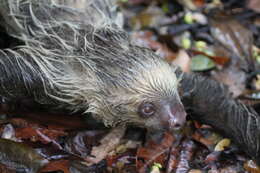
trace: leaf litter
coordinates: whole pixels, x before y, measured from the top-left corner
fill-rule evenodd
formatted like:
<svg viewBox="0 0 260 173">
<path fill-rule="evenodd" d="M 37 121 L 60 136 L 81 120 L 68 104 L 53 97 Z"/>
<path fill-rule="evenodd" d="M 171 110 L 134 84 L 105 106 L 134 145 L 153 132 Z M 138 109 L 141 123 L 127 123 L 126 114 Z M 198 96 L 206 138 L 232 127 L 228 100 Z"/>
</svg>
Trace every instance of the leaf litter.
<svg viewBox="0 0 260 173">
<path fill-rule="evenodd" d="M 54 172 L 59 170 L 65 173 L 76 172 L 149 172 L 154 173 L 191 172 L 260 172 L 260 168 L 248 158 L 228 139 L 215 132 L 212 127 L 190 120 L 180 139 L 169 133 L 164 133 L 158 141 L 147 138 L 130 139 L 124 135 L 125 129 L 120 128 L 110 130 L 98 125 L 93 128 L 86 124 L 81 116 L 71 116 L 36 113 L 25 113 L 19 112 L 19 116 L 7 116 L 0 120 L 0 130 L 2 139 L 0 139 L 0 171 L 4 173 L 11 173 L 15 171 L 34 172 Z M 241 18 L 246 11 L 240 4 L 233 1 L 216 1 L 192 0 L 178 1 L 156 0 L 152 1 L 142 0 L 129 0 L 120 2 L 122 10 L 128 22 L 126 28 L 132 29 L 131 36 L 141 45 L 152 49 L 168 62 L 179 66 L 186 72 L 195 72 L 215 79 L 228 85 L 230 91 L 234 93 L 234 97 L 259 109 L 259 99 L 257 95 L 259 88 L 259 76 L 257 55 L 253 58 L 252 47 L 260 46 L 256 43 L 260 36 L 259 26 L 254 27 L 258 28 L 254 31 L 244 25 L 248 23 L 255 25 L 255 14 L 247 18 Z M 255 11 L 254 13 L 259 12 L 258 0 L 247 0 L 247 7 Z M 224 20 L 216 19 L 210 15 L 210 11 L 216 9 L 222 12 L 214 16 L 221 17 L 226 16 Z M 133 131 L 132 136 L 145 136 L 145 131 Z M 184 32 L 188 32 L 187 40 L 180 41 Z M 249 96 L 254 96 L 255 102 L 251 102 Z"/>
</svg>

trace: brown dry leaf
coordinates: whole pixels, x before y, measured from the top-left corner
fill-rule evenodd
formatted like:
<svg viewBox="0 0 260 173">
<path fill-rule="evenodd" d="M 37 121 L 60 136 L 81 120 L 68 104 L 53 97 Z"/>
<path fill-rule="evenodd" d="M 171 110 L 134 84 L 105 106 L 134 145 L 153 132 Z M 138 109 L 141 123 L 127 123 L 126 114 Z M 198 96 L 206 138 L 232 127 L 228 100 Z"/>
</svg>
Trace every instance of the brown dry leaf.
<svg viewBox="0 0 260 173">
<path fill-rule="evenodd" d="M 179 66 L 182 70 L 184 72 L 190 72 L 190 68 L 191 60 L 189 56 L 185 50 L 180 50 L 177 55 L 176 59 L 172 61 L 172 64 Z"/>
<path fill-rule="evenodd" d="M 96 130 L 90 130 L 86 131 L 81 131 L 76 133 L 78 134 L 68 137 L 65 143 L 65 150 L 69 152 L 70 153 L 72 153 L 82 157 L 87 157 L 88 154 L 89 156 L 92 147 L 97 145 L 99 144 L 98 141 L 104 136 L 105 132 L 106 131 Z"/>
<path fill-rule="evenodd" d="M 244 165 L 245 170 L 246 170 L 251 173 L 260 173 L 260 167 L 256 165 L 256 163 L 254 161 L 251 160 L 247 161 Z"/>
<path fill-rule="evenodd" d="M 212 35 L 216 40 L 220 42 L 221 46 L 225 47 L 229 52 L 234 52 L 232 53 L 236 55 L 242 60 L 245 58 L 250 58 L 250 53 L 252 48 L 253 42 L 253 36 L 251 31 L 246 28 L 239 22 L 235 19 L 229 16 L 223 16 L 219 14 L 220 17 L 211 18 L 210 21 L 211 27 L 211 31 Z"/>
<path fill-rule="evenodd" d="M 233 66 L 230 66 L 230 68 L 226 68 L 220 71 L 214 72 L 212 72 L 212 77 L 216 80 L 222 83 L 223 83 L 228 86 L 229 90 L 233 95 L 233 97 L 236 97 L 240 95 L 245 91 L 246 75 L 243 71 L 240 70 Z"/>
<path fill-rule="evenodd" d="M 9 169 L 4 165 L 0 164 L 0 172 L 3 173 L 16 173 L 16 171 L 15 170 L 11 170 Z"/>
<path fill-rule="evenodd" d="M 67 134 L 66 132 L 59 130 L 55 130 L 33 127 L 26 127 L 24 128 L 17 128 L 16 131 L 16 137 L 22 139 L 29 139 L 33 142 L 40 141 L 45 144 L 52 142 L 58 138 L 58 137 L 62 136 L 66 136 Z"/>
<path fill-rule="evenodd" d="M 220 151 L 215 151 L 211 153 L 207 155 L 207 156 L 204 161 L 204 162 L 208 164 L 216 162 L 219 158 L 221 153 Z"/>
<path fill-rule="evenodd" d="M 165 45 L 159 42 L 154 39 L 155 36 L 153 32 L 149 31 L 142 31 L 140 32 L 136 32 L 132 35 L 133 39 L 134 41 L 135 39 L 136 44 L 140 46 L 149 48 L 154 50 L 160 56 L 164 58 L 168 62 L 172 62 L 176 57 L 176 53 L 174 52 Z"/>
<path fill-rule="evenodd" d="M 191 140 L 187 139 L 182 142 L 182 148 L 179 158 L 180 160 L 178 164 L 176 169 L 176 173 L 180 173 L 187 172 L 191 169 L 190 165 L 190 161 L 192 160 L 194 153 L 194 151 L 196 147 L 196 144 Z"/>
<path fill-rule="evenodd" d="M 216 143 L 222 139 L 218 134 L 214 132 L 209 129 L 205 128 L 201 128 L 201 129 L 194 131 L 196 132 L 192 134 L 192 138 L 197 141 L 206 146 L 208 149 L 213 150 Z"/>
<path fill-rule="evenodd" d="M 214 72 L 212 77 L 217 80 L 229 86 L 229 89 L 234 95 L 235 98 L 244 92 L 247 77 L 246 71 L 255 71 L 255 61 L 251 55 L 251 51 L 253 43 L 253 37 L 252 32 L 243 26 L 240 22 L 229 16 L 226 16 L 221 14 L 217 14 L 218 17 L 211 18 L 210 22 L 211 26 L 211 30 L 212 36 L 219 42 L 215 46 L 214 52 L 219 56 L 230 57 L 232 61 L 226 66 L 225 66 L 223 70 Z"/>
<path fill-rule="evenodd" d="M 178 0 L 178 2 L 184 6 L 184 7 L 189 9 L 192 10 L 196 10 L 197 8 L 198 7 L 194 4 L 193 0 Z"/>
<path fill-rule="evenodd" d="M 100 142 L 101 143 L 99 146 L 93 147 L 90 155 L 92 156 L 85 159 L 90 163 L 89 165 L 95 164 L 99 162 L 104 159 L 108 154 L 110 152 L 116 148 L 119 144 L 122 138 L 125 133 L 126 127 L 122 126 L 118 126 L 120 127 L 116 127 L 109 132 Z"/>
<path fill-rule="evenodd" d="M 247 0 L 247 6 L 248 8 L 256 11 L 256 12 L 260 12 L 260 1 L 258 0 Z"/>
<path fill-rule="evenodd" d="M 255 85 L 256 90 L 260 90 L 260 75 L 257 75 L 255 80 L 254 83 L 254 87 Z"/>
<path fill-rule="evenodd" d="M 170 153 L 170 154 L 167 165 L 166 171 L 167 173 L 169 172 L 173 172 L 173 170 L 175 170 L 177 168 L 179 161 L 178 159 L 180 150 L 178 147 L 172 147 Z"/>
<path fill-rule="evenodd" d="M 244 171 L 243 172 L 245 171 L 243 169 L 242 171 L 239 167 L 235 166 L 226 166 L 225 168 L 221 168 L 219 172 L 222 173 L 236 173 Z M 250 173 L 252 173 L 251 171 Z"/>
<path fill-rule="evenodd" d="M 45 113 L 25 113 L 27 114 L 23 114 L 23 119 L 30 123 L 33 123 L 47 126 L 51 129 L 71 130 L 82 129 L 83 129 L 89 126 L 87 124 L 84 120 L 84 115 L 72 115 L 55 114 Z"/>
<path fill-rule="evenodd" d="M 40 172 L 44 173 L 45 172 L 51 172 L 56 171 L 60 170 L 58 171 L 63 171 L 63 173 L 70 173 L 69 168 L 69 161 L 67 160 L 59 160 L 55 161 L 52 161 L 49 163 L 42 169 L 41 170 Z"/>
<path fill-rule="evenodd" d="M 198 169 L 193 169 L 188 172 L 189 173 L 202 173 L 202 171 Z"/>
<path fill-rule="evenodd" d="M 138 30 L 142 28 L 149 27 L 157 27 L 165 22 L 167 18 L 166 17 L 164 13 L 161 8 L 160 8 L 156 6 L 152 5 L 140 13 L 135 16 L 131 18 L 130 23 L 132 27 L 134 30 Z"/>
<path fill-rule="evenodd" d="M 31 123 L 26 120 L 22 118 L 12 118 L 8 120 L 11 124 L 17 127 L 26 127 L 31 126 L 31 127 L 35 125 L 36 124 Z"/>
<path fill-rule="evenodd" d="M 162 165 L 164 165 L 164 163 L 167 158 L 166 155 L 167 157 L 168 152 L 174 141 L 174 137 L 171 134 L 165 133 L 164 138 L 163 138 L 161 143 L 159 144 L 154 143 L 153 141 L 149 141 L 147 147 L 142 147 L 138 148 L 136 156 L 140 159 L 142 159 L 146 162 L 143 163 L 141 160 L 137 160 L 137 167 L 140 173 L 141 172 L 145 172 L 145 171 L 147 167 L 148 166 L 154 163 L 158 163 Z"/>
<path fill-rule="evenodd" d="M 193 0 L 193 3 L 199 8 L 204 6 L 205 4 L 205 0 Z"/>
<path fill-rule="evenodd" d="M 211 59 L 217 64 L 222 65 L 222 66 L 229 62 L 230 59 L 228 57 L 220 56 L 213 56 L 209 55 L 204 52 L 199 51 L 195 50 L 192 50 L 192 53 L 194 56 L 198 55 L 202 55 L 206 56 Z"/>
</svg>

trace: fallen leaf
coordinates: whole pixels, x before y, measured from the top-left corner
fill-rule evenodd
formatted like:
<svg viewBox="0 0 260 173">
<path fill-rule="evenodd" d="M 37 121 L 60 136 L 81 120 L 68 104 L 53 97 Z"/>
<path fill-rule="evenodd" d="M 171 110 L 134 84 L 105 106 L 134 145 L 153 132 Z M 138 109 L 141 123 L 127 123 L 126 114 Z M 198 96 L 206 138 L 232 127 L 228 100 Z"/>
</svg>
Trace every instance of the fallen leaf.
<svg viewBox="0 0 260 173">
<path fill-rule="evenodd" d="M 101 143 L 99 146 L 93 147 L 90 156 L 85 159 L 90 163 L 89 166 L 97 163 L 104 159 L 108 154 L 110 152 L 114 149 L 119 145 L 120 141 L 125 133 L 126 127 L 122 126 L 118 126 L 120 127 L 116 127 L 109 132 L 100 142 Z"/>
<path fill-rule="evenodd" d="M 181 68 L 183 72 L 190 72 L 190 69 L 191 59 L 185 50 L 180 50 L 177 55 L 176 60 L 175 58 L 172 62 L 172 64 L 179 66 Z"/>
<path fill-rule="evenodd" d="M 154 163 L 158 163 L 162 165 L 164 165 L 165 160 L 167 159 L 167 155 L 170 150 L 170 148 L 175 140 L 171 134 L 165 133 L 163 138 L 160 144 L 154 143 L 153 141 L 149 141 L 147 145 L 147 147 L 142 147 L 138 148 L 137 153 L 137 155 L 136 153 L 138 159 L 136 165 L 137 163 L 137 167 L 140 172 L 145 172 L 145 171 L 149 165 L 151 165 Z M 140 160 L 144 160 L 145 161 L 144 163 Z"/>
<path fill-rule="evenodd" d="M 130 19 L 130 23 L 133 29 L 136 30 L 147 27 L 157 27 L 167 21 L 165 20 L 167 19 L 164 13 L 161 8 L 156 7 L 158 6 L 151 5 L 140 13 Z"/>
<path fill-rule="evenodd" d="M 174 52 L 164 44 L 163 44 L 159 42 L 154 39 L 155 36 L 153 32 L 149 31 L 142 31 L 140 32 L 135 32 L 132 36 L 135 41 L 136 44 L 140 46 L 150 48 L 157 52 L 155 53 L 157 54 L 163 58 L 168 62 L 170 62 L 176 58 L 176 53 Z"/>
<path fill-rule="evenodd" d="M 65 143 L 65 150 L 71 153 L 78 155 L 82 157 L 86 157 L 90 154 L 91 150 L 92 147 L 98 145 L 100 140 L 102 136 L 103 137 L 106 132 L 107 131 L 95 130 L 89 130 L 87 131 L 81 131 L 79 132 L 75 135 L 68 137 Z"/>
<path fill-rule="evenodd" d="M 258 0 L 247 0 L 247 7 L 250 9 L 254 10 L 259 13 L 260 13 L 260 1 Z"/>
<path fill-rule="evenodd" d="M 203 71 L 211 69 L 215 67 L 215 63 L 210 59 L 207 57 L 203 55 L 197 55 L 193 57 L 191 61 L 191 70 L 194 71 Z"/>
<path fill-rule="evenodd" d="M 4 165 L 0 164 L 0 172 L 3 173 L 16 173 L 16 171 L 14 170 L 9 169 Z"/>
<path fill-rule="evenodd" d="M 29 139 L 33 142 L 39 141 L 45 144 L 50 143 L 56 143 L 55 140 L 59 137 L 68 135 L 67 134 L 67 133 L 60 130 L 53 130 L 45 128 L 30 127 L 27 127 L 23 128 L 17 128 L 16 131 L 16 137 L 22 139 Z"/>
<path fill-rule="evenodd" d="M 244 166 L 245 170 L 249 171 L 251 173 L 260 173 L 260 168 L 254 161 L 250 160 L 248 161 L 244 164 Z"/>
<path fill-rule="evenodd" d="M 195 55 L 203 55 L 209 58 L 215 62 L 215 63 L 223 66 L 223 65 L 227 64 L 230 60 L 228 57 L 220 56 L 215 56 L 207 54 L 205 52 L 194 50 L 192 50 L 192 54 Z"/>
<path fill-rule="evenodd" d="M 221 47 L 226 50 L 226 57 L 231 57 L 234 63 L 238 63 L 237 68 L 245 69 L 249 70 L 250 68 L 254 68 L 253 63 L 254 65 L 254 60 L 252 56 L 251 57 L 251 53 L 253 42 L 253 35 L 251 31 L 246 28 L 239 22 L 235 19 L 229 16 L 226 16 L 219 14 L 215 17 L 210 19 L 211 29 L 211 33 L 213 37 L 217 40 L 219 44 L 215 44 L 219 47 Z"/>
<path fill-rule="evenodd" d="M 63 173 L 72 173 L 69 170 L 69 161 L 67 160 L 59 160 L 55 161 L 52 161 L 47 164 L 44 168 L 42 168 L 40 172 L 48 172 L 59 171 L 63 171 Z"/>
<path fill-rule="evenodd" d="M 0 162 L 10 168 L 17 170 L 23 170 L 27 172 L 28 173 L 35 173 L 41 168 L 49 162 L 45 159 L 41 156 L 32 148 L 28 147 L 28 146 L 21 143 L 20 143 L 5 139 L 0 139 Z"/>
<path fill-rule="evenodd" d="M 226 148 L 224 147 L 228 147 L 229 146 L 231 142 L 230 139 L 225 138 L 223 139 L 217 143 L 217 145 L 215 147 L 214 151 L 222 151 Z"/>
<path fill-rule="evenodd" d="M 187 139 L 182 142 L 182 147 L 181 152 L 179 157 L 179 161 L 180 160 L 178 164 L 175 172 L 178 173 L 188 172 L 189 169 L 190 171 L 190 161 L 191 161 L 194 154 L 194 149 L 196 148 L 196 144 L 191 140 Z"/>
<path fill-rule="evenodd" d="M 192 169 L 187 173 L 202 173 L 202 171 L 197 169 Z"/>
</svg>

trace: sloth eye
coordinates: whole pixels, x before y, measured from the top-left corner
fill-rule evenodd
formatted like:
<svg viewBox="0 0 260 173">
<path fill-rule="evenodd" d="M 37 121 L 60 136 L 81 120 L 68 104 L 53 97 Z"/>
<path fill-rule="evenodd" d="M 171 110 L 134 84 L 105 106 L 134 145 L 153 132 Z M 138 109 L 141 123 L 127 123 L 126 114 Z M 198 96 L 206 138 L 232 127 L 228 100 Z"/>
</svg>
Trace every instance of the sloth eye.
<svg viewBox="0 0 260 173">
<path fill-rule="evenodd" d="M 151 116 L 155 113 L 156 110 L 154 105 L 151 103 L 143 103 L 139 106 L 138 111 L 139 115 L 142 117 L 147 118 Z"/>
</svg>

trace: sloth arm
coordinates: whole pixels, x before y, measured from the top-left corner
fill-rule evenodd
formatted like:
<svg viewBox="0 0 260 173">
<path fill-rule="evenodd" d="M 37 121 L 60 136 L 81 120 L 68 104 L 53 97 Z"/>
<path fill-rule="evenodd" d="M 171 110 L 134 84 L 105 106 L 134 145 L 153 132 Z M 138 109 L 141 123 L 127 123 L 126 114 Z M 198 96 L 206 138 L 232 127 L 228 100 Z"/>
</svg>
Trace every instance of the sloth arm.
<svg viewBox="0 0 260 173">
<path fill-rule="evenodd" d="M 192 112 L 191 118 L 212 126 L 220 132 L 230 138 L 236 143 L 250 156 L 257 160 L 258 164 L 260 164 L 260 117 L 254 109 L 246 106 L 238 101 L 233 99 L 225 86 L 217 82 L 195 74 L 182 74 L 181 89 L 182 100 L 187 110 Z"/>
</svg>

